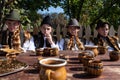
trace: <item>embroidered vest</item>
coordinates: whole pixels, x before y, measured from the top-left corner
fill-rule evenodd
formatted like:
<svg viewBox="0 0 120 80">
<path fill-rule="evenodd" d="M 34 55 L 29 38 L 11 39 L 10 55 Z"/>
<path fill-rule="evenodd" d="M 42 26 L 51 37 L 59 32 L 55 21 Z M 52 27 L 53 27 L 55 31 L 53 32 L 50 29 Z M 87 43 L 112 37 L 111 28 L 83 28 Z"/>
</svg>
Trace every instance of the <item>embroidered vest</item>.
<svg viewBox="0 0 120 80">
<path fill-rule="evenodd" d="M 94 38 L 94 41 L 95 45 L 102 46 L 106 46 L 106 44 L 112 47 L 113 48 L 115 49 L 113 50 L 120 51 L 120 49 L 117 43 L 118 41 L 116 38 L 108 36 L 105 38 L 104 38 L 99 35 L 98 34 L 97 38 Z"/>
<path fill-rule="evenodd" d="M 65 39 L 64 37 L 64 42 L 65 40 L 64 45 L 64 50 L 76 50 L 76 48 L 79 50 L 84 50 L 85 49 L 83 44 L 77 35 L 76 37 L 74 36 L 69 35 L 68 37 L 67 35 Z"/>
<path fill-rule="evenodd" d="M 22 31 L 21 33 L 19 29 L 17 30 L 13 33 L 8 31 L 9 30 L 3 31 L 2 32 L 2 39 L 1 44 L 4 45 L 9 45 L 9 48 L 12 48 L 17 50 L 21 50 L 21 47 L 23 43 L 23 36 Z"/>
</svg>

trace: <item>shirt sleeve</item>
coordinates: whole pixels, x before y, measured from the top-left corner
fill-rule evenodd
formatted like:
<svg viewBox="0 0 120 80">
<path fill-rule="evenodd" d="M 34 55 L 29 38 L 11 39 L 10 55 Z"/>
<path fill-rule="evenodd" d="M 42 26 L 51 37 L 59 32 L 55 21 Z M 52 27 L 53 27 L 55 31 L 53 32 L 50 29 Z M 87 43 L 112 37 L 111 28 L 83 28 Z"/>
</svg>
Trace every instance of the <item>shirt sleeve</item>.
<svg viewBox="0 0 120 80">
<path fill-rule="evenodd" d="M 51 48 L 58 48 L 60 51 L 59 47 L 58 42 L 55 44 L 56 43 L 52 44 L 51 43 Z"/>
<path fill-rule="evenodd" d="M 30 41 L 30 45 L 28 50 L 32 50 L 35 51 L 35 46 L 33 36 Z"/>
<path fill-rule="evenodd" d="M 62 50 L 64 50 L 64 39 L 61 39 L 58 44 L 59 45 L 59 49 Z"/>
<path fill-rule="evenodd" d="M 31 39 L 26 41 L 23 45 L 22 49 L 26 52 L 27 50 L 31 50 L 35 51 L 35 46 L 33 36 Z"/>
</svg>

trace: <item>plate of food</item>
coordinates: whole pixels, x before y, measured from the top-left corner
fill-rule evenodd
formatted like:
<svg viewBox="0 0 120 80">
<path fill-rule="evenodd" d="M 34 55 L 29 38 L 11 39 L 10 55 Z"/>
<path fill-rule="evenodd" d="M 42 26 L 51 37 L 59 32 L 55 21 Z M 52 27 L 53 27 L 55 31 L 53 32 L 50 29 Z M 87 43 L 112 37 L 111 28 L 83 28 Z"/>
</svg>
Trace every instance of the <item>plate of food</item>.
<svg viewBox="0 0 120 80">
<path fill-rule="evenodd" d="M 27 68 L 28 68 L 28 64 L 27 66 L 26 64 L 21 62 L 17 60 L 9 61 L 5 59 L 0 59 L 0 77 L 3 76 L 7 75 L 18 72 Z"/>
<path fill-rule="evenodd" d="M 19 54 L 23 52 L 18 50 L 6 48 L 1 48 L 0 51 L 0 55 L 4 55 L 5 56 L 7 54 L 12 54 L 10 53 Z"/>
</svg>

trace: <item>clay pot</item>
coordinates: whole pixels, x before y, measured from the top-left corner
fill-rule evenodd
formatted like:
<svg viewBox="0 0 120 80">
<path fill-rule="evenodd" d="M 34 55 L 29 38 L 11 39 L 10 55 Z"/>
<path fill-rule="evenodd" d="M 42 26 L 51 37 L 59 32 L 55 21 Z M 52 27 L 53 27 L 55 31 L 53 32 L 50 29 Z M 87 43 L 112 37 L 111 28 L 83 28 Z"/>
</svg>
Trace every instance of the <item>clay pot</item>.
<svg viewBox="0 0 120 80">
<path fill-rule="evenodd" d="M 85 50 L 89 50 L 93 51 L 95 56 L 99 55 L 98 54 L 98 48 L 97 50 L 98 46 L 89 45 L 85 45 Z"/>
<path fill-rule="evenodd" d="M 106 54 L 108 50 L 108 48 L 104 46 L 99 46 L 98 49 L 99 54 Z"/>
<path fill-rule="evenodd" d="M 59 52 L 58 48 L 51 48 L 50 53 L 51 56 L 56 56 L 60 53 Z"/>
<path fill-rule="evenodd" d="M 65 66 L 67 63 L 67 61 L 63 59 L 55 58 L 48 58 L 40 60 L 40 62 L 39 62 L 41 66 L 41 69 L 39 74 L 40 76 L 40 80 L 66 80 L 66 73 L 67 75 L 66 71 Z"/>
<path fill-rule="evenodd" d="M 43 49 L 39 48 L 41 49 L 36 49 L 36 55 L 38 56 L 43 54 Z"/>
<path fill-rule="evenodd" d="M 100 76 L 102 74 L 103 70 L 103 62 L 102 64 L 101 60 L 92 60 L 94 61 L 89 61 L 89 63 L 87 69 L 87 73 L 94 76 Z"/>
<path fill-rule="evenodd" d="M 51 48 L 44 48 L 43 52 L 45 52 L 41 55 L 44 56 L 51 56 L 50 52 L 51 50 Z"/>
<path fill-rule="evenodd" d="M 109 56 L 111 61 L 115 61 L 119 60 L 120 56 L 120 52 L 116 51 L 111 51 L 110 53 L 109 51 Z"/>
</svg>

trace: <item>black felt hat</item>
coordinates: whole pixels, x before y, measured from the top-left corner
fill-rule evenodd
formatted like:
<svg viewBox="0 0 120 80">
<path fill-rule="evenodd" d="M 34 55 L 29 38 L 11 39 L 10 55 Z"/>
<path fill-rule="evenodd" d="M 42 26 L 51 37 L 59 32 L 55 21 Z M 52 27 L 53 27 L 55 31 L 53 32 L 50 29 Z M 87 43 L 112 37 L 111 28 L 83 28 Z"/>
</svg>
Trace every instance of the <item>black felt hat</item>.
<svg viewBox="0 0 120 80">
<path fill-rule="evenodd" d="M 41 23 L 41 27 L 43 24 L 46 24 L 52 27 L 52 24 L 50 16 L 46 16 Z"/>
<path fill-rule="evenodd" d="M 75 19 L 71 19 L 68 24 L 67 27 L 73 26 L 74 27 L 80 28 L 78 21 L 74 18 Z"/>
<path fill-rule="evenodd" d="M 17 9 L 13 9 L 13 11 L 12 9 L 8 15 L 7 15 L 5 19 L 7 20 L 11 20 L 20 21 L 20 14 Z"/>
<path fill-rule="evenodd" d="M 109 25 L 109 23 L 107 21 L 103 20 L 98 20 L 97 23 L 96 30 L 100 28 L 100 27 L 104 27 L 106 23 L 107 24 Z"/>
</svg>

